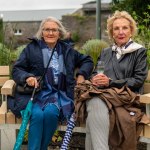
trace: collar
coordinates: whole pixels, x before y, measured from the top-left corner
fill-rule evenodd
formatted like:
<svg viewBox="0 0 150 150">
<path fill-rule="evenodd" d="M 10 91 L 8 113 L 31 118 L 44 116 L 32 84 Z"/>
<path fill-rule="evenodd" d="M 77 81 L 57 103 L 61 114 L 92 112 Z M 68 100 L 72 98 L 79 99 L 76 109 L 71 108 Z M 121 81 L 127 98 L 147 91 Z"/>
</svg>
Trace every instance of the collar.
<svg viewBox="0 0 150 150">
<path fill-rule="evenodd" d="M 111 50 L 116 52 L 117 59 L 118 59 L 123 55 L 129 53 L 131 53 L 143 47 L 143 46 L 137 43 L 132 41 L 132 39 L 130 39 L 124 46 L 120 47 L 119 47 L 115 44 L 113 44 L 112 48 L 113 49 Z"/>
</svg>

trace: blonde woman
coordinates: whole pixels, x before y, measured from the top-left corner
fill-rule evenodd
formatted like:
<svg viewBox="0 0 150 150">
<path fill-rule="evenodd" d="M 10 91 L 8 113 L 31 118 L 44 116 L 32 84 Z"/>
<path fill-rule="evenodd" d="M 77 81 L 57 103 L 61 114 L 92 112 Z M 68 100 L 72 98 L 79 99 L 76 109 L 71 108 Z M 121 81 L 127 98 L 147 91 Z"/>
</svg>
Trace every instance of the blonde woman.
<svg viewBox="0 0 150 150">
<path fill-rule="evenodd" d="M 125 11 L 116 11 L 107 21 L 107 26 L 108 34 L 113 43 L 111 47 L 104 49 L 99 57 L 98 62 L 103 60 L 104 64 L 104 73 L 99 74 L 95 71 L 93 76 L 91 80 L 94 85 L 100 88 L 109 88 L 113 87 L 120 88 L 126 85 L 132 91 L 136 93 L 142 93 L 142 89 L 145 78 L 146 80 L 147 72 L 146 53 L 146 49 L 141 45 L 133 41 L 133 38 L 137 30 L 136 23 L 129 13 Z M 86 129 L 87 127 L 86 136 L 86 150 L 108 150 L 112 148 L 109 142 L 109 131 L 110 127 L 109 112 L 107 105 L 99 97 L 95 97 L 87 102 L 87 112 L 88 114 L 86 122 Z M 136 141 L 129 140 L 128 146 L 120 147 L 114 147 L 114 150 L 136 150 Z M 128 131 L 130 134 L 130 129 Z M 115 141 L 116 143 L 119 141 Z M 131 148 L 130 146 L 134 146 Z M 125 140 L 127 139 L 122 139 Z"/>
</svg>

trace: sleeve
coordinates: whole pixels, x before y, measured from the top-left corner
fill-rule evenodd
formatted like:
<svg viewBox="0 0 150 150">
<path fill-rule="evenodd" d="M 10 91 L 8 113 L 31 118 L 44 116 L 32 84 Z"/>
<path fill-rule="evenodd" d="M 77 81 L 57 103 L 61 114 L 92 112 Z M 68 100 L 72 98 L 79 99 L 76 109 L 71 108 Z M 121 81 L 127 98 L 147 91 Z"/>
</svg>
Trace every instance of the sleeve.
<svg viewBox="0 0 150 150">
<path fill-rule="evenodd" d="M 13 66 L 12 73 L 12 77 L 14 81 L 18 84 L 24 84 L 26 79 L 27 78 L 31 76 L 33 76 L 35 75 L 30 73 L 30 68 L 31 70 L 29 63 L 29 59 L 27 54 L 28 48 L 29 50 L 29 45 L 25 48 L 24 48 L 19 57 Z"/>
<path fill-rule="evenodd" d="M 94 66 L 94 64 L 91 57 L 87 55 L 82 54 L 75 50 L 74 49 L 75 55 L 75 62 L 76 66 L 74 67 L 78 68 L 76 75 L 76 76 L 81 75 L 83 75 L 86 80 L 89 79 L 90 75 L 91 76 Z"/>
<path fill-rule="evenodd" d="M 123 85 L 127 85 L 130 89 L 134 91 L 138 91 L 138 89 L 142 87 L 146 78 L 148 73 L 147 60 L 146 49 L 144 48 L 140 48 L 142 49 L 139 49 L 136 55 L 137 55 L 135 60 L 132 60 L 136 62 L 134 62 L 134 66 L 132 71 L 128 72 L 129 75 L 130 73 L 130 77 L 124 78 L 126 79 L 114 80 L 116 81 L 112 80 L 110 82 L 110 87 L 114 86 L 115 87 L 122 87 Z"/>
</svg>

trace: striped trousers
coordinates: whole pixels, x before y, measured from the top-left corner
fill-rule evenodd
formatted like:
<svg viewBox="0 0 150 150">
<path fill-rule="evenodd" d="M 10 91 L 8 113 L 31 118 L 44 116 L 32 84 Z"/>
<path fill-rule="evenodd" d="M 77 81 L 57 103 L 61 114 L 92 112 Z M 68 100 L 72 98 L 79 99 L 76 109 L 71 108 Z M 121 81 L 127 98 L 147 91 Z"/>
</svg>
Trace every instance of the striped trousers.
<svg viewBox="0 0 150 150">
<path fill-rule="evenodd" d="M 108 109 L 106 105 L 102 100 L 97 97 L 94 97 L 94 98 L 86 102 L 87 108 L 87 112 L 88 114 L 86 122 L 86 135 L 85 146 L 86 150 L 109 150 L 108 142 L 109 130 L 109 116 Z"/>
</svg>

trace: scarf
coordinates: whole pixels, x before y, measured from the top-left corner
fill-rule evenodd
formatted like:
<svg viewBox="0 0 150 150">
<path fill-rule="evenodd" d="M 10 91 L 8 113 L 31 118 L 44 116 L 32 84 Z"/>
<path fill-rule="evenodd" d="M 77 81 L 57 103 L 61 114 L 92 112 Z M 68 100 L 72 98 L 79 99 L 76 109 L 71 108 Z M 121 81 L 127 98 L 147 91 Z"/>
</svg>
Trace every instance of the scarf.
<svg viewBox="0 0 150 150">
<path fill-rule="evenodd" d="M 113 49 L 111 50 L 116 52 L 116 56 L 118 60 L 122 55 L 129 53 L 131 53 L 139 49 L 140 48 L 144 47 L 143 46 L 137 43 L 132 41 L 132 39 L 130 39 L 124 46 L 120 47 L 119 47 L 115 44 L 113 44 L 112 48 Z"/>
<path fill-rule="evenodd" d="M 73 100 L 66 95 L 66 70 L 64 62 L 63 54 L 61 46 L 58 42 L 54 48 L 54 53 L 52 57 L 52 59 L 47 70 L 47 72 L 45 76 L 45 86 L 42 90 L 38 95 L 37 100 L 38 103 L 41 107 L 43 109 L 50 103 L 51 103 L 55 104 L 62 113 L 61 115 L 61 119 L 62 121 L 65 117 L 68 120 L 70 117 L 73 111 L 74 106 L 73 101 Z M 45 41 L 41 41 L 41 47 L 43 56 L 44 66 L 46 68 L 48 61 L 51 55 L 52 50 L 43 42 Z"/>
</svg>

